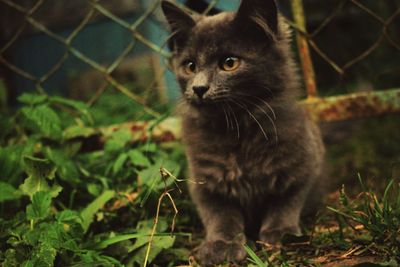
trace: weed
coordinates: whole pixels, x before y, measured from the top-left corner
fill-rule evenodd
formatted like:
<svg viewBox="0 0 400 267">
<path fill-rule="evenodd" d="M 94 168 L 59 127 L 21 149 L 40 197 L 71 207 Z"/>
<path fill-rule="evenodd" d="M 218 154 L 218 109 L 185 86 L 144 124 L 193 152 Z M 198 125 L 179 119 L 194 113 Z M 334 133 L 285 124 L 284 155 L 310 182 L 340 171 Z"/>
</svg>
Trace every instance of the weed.
<svg viewBox="0 0 400 267">
<path fill-rule="evenodd" d="M 355 200 L 351 201 L 345 192 L 344 186 L 340 193 L 340 198 L 341 208 L 337 209 L 330 207 L 329 209 L 340 215 L 349 227 L 356 230 L 363 230 L 364 234 L 363 238 L 372 242 L 369 246 L 373 247 L 388 256 L 394 256 L 399 257 L 400 253 L 400 195 L 399 186 L 396 185 L 394 180 L 391 180 L 387 186 L 382 197 L 378 197 L 376 193 L 367 188 L 359 175 L 359 181 L 364 192 L 359 194 Z"/>
<path fill-rule="evenodd" d="M 0 121 L 2 127 L 0 155 L 0 262 L 2 266 L 109 266 L 140 265 L 144 263 L 163 262 L 163 254 L 174 253 L 173 246 L 182 239 L 187 239 L 189 235 L 178 231 L 171 236 L 171 230 L 167 223 L 167 217 L 177 211 L 171 191 L 167 188 L 182 180 L 176 178 L 184 165 L 184 158 L 175 145 L 163 148 L 150 140 L 132 143 L 132 132 L 122 129 L 111 133 L 103 145 L 95 136 L 99 133 L 95 125 L 102 125 L 107 122 L 114 123 L 110 114 L 93 114 L 98 109 L 92 109 L 84 103 L 58 97 L 52 97 L 33 94 L 25 94 L 19 97 L 21 107 L 14 114 L 1 114 Z M 166 195 L 173 204 L 173 210 L 162 205 L 162 200 Z M 185 261 L 189 253 L 181 251 L 181 255 L 175 257 L 174 262 Z M 87 148 L 84 142 L 92 137 L 92 144 Z"/>
</svg>

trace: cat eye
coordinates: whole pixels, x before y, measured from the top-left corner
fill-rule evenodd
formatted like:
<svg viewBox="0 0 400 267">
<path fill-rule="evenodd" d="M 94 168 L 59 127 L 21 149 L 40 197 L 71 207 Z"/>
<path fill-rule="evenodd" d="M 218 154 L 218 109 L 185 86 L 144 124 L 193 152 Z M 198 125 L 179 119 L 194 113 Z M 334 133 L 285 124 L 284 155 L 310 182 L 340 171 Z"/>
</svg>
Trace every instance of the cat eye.
<svg viewBox="0 0 400 267">
<path fill-rule="evenodd" d="M 239 68 L 240 64 L 241 64 L 241 60 L 239 58 L 235 57 L 227 57 L 221 62 L 220 67 L 222 70 L 227 71 L 234 71 Z"/>
<path fill-rule="evenodd" d="M 191 61 L 185 61 L 183 64 L 183 66 L 185 73 L 189 75 L 195 73 L 196 69 L 196 65 L 195 62 Z"/>
</svg>

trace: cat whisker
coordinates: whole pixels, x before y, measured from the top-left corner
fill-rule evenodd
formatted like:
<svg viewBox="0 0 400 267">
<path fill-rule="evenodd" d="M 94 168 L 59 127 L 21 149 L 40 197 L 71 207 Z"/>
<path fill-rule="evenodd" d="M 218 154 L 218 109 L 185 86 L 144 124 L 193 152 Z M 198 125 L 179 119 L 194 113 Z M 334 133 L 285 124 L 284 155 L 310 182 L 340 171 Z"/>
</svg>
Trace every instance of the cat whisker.
<svg viewBox="0 0 400 267">
<path fill-rule="evenodd" d="M 267 90 L 266 91 L 270 94 L 270 97 L 274 97 L 274 93 L 273 92 L 269 87 L 263 86 L 261 87 Z"/>
<path fill-rule="evenodd" d="M 268 113 L 258 104 L 257 103 L 244 98 L 241 98 L 241 100 L 245 101 L 250 104 L 253 105 L 258 108 L 261 112 L 265 114 L 268 119 L 271 123 L 273 127 L 275 136 L 275 140 L 277 144 L 278 142 L 278 134 L 276 126 L 274 121 Z M 275 119 L 276 121 L 276 117 L 274 117 Z"/>
<path fill-rule="evenodd" d="M 235 129 L 234 120 L 233 116 L 231 116 L 230 107 L 228 102 L 227 101 L 223 101 L 227 108 L 228 108 L 227 111 L 228 116 L 230 120 L 232 128 L 231 126 L 232 131 L 233 130 Z"/>
<path fill-rule="evenodd" d="M 256 123 L 262 132 L 267 142 L 269 139 L 264 129 L 261 124 L 254 115 L 246 106 L 239 102 L 234 99 L 230 99 L 232 102 L 240 107 L 245 110 Z"/>
<path fill-rule="evenodd" d="M 228 94 L 220 93 L 215 95 L 214 95 L 210 98 L 214 101 L 219 101 L 223 100 L 222 101 L 226 100 L 229 96 Z"/>
<path fill-rule="evenodd" d="M 230 92 L 229 90 L 220 90 L 213 95 L 214 96 L 228 96 Z"/>
<path fill-rule="evenodd" d="M 259 96 L 255 96 L 249 95 L 249 96 L 257 99 L 265 104 L 271 112 L 274 118 L 275 121 L 277 118 L 276 114 L 274 110 L 270 104 L 266 101 L 260 97 Z"/>
<path fill-rule="evenodd" d="M 224 87 L 219 87 L 224 89 L 219 89 L 217 93 L 226 93 L 231 91 L 229 89 Z"/>
<path fill-rule="evenodd" d="M 266 105 L 271 112 L 274 118 L 275 121 L 277 119 L 276 114 L 274 110 L 270 104 L 265 100 L 258 96 L 250 95 L 251 94 L 239 93 L 234 93 L 237 95 L 243 96 L 250 97 L 258 99 L 258 100 Z"/>
<path fill-rule="evenodd" d="M 232 112 L 232 114 L 236 124 L 237 135 L 238 141 L 240 138 L 240 129 L 239 125 L 240 125 L 236 116 L 236 114 L 232 107 L 231 107 L 228 102 L 228 106 L 229 108 Z"/>
<path fill-rule="evenodd" d="M 227 124 L 227 129 L 229 129 L 231 127 L 230 120 L 228 117 L 228 114 L 225 108 L 224 101 L 222 106 L 223 112 L 225 116 L 226 126 Z"/>
<path fill-rule="evenodd" d="M 234 111 L 230 105 L 229 102 L 226 102 L 227 105 L 230 111 L 231 112 L 232 112 L 233 117 L 236 124 L 237 135 L 238 141 L 240 138 L 240 130 L 238 120 Z"/>
<path fill-rule="evenodd" d="M 214 100 L 222 100 L 220 99 L 225 100 L 227 100 L 225 99 L 229 96 L 225 95 L 215 95 L 217 96 L 212 96 L 211 99 Z"/>
</svg>

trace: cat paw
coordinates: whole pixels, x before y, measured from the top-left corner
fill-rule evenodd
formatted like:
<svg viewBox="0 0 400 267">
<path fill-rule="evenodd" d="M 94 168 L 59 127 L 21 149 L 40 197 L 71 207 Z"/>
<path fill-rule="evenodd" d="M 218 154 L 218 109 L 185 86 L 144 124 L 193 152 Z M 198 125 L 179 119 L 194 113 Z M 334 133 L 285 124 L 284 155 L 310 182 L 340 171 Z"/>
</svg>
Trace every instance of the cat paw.
<svg viewBox="0 0 400 267">
<path fill-rule="evenodd" d="M 203 266 L 212 266 L 216 264 L 220 264 L 226 262 L 234 263 L 238 263 L 245 259 L 246 255 L 247 255 L 242 244 L 237 242 L 229 242 L 222 240 L 217 240 L 215 241 L 207 241 L 203 242 L 200 246 L 196 248 L 193 252 L 195 259 Z"/>
<path fill-rule="evenodd" d="M 278 244 L 281 240 L 284 234 L 296 235 L 300 235 L 301 231 L 299 227 L 297 226 L 293 226 L 291 227 L 287 227 L 279 229 L 269 230 L 262 230 L 260 233 L 260 241 L 265 243 L 272 244 Z"/>
</svg>

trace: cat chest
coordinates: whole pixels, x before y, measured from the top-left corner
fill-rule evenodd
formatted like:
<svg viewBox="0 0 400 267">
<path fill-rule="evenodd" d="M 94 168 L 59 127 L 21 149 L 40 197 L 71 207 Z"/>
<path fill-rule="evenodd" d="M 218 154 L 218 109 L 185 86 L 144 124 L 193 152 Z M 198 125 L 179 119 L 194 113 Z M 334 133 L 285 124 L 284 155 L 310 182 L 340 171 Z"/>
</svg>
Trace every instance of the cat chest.
<svg viewBox="0 0 400 267">
<path fill-rule="evenodd" d="M 224 161 L 213 164 L 214 168 L 207 171 L 205 166 L 198 166 L 200 175 L 204 170 L 205 172 L 204 177 L 208 186 L 211 191 L 215 191 L 228 197 L 232 197 L 238 199 L 242 202 L 246 202 L 264 195 L 273 189 L 275 181 L 274 175 L 269 175 L 263 171 L 269 168 L 270 159 L 267 155 L 259 156 L 252 158 L 245 158 L 242 154 L 230 153 L 226 155 L 226 156 Z"/>
</svg>

